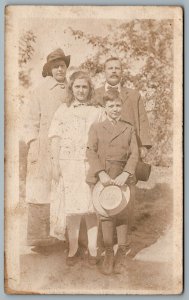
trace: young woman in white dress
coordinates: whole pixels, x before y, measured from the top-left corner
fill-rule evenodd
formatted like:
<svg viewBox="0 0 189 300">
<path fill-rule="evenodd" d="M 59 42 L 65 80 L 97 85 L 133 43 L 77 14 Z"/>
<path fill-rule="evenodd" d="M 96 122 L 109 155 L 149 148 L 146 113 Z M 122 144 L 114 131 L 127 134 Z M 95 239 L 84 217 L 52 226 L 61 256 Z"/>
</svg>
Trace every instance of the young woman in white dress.
<svg viewBox="0 0 189 300">
<path fill-rule="evenodd" d="M 91 191 L 89 186 L 86 182 L 86 176 L 88 165 L 86 158 L 86 147 L 88 136 L 88 132 L 90 127 L 93 122 L 98 122 L 102 116 L 102 109 L 91 105 L 91 99 L 93 91 L 91 80 L 87 73 L 79 71 L 72 74 L 68 89 L 68 104 L 62 104 L 56 112 L 52 121 L 49 132 L 49 138 L 51 139 L 52 167 L 53 178 L 57 183 L 61 177 L 63 178 L 64 192 L 64 204 L 69 245 L 69 249 L 68 256 L 66 261 L 68 265 L 74 265 L 78 260 L 78 242 L 80 225 L 82 216 L 84 216 L 86 223 L 88 239 L 88 258 L 90 264 L 96 264 L 97 250 L 97 241 L 98 223 L 91 199 Z"/>
</svg>

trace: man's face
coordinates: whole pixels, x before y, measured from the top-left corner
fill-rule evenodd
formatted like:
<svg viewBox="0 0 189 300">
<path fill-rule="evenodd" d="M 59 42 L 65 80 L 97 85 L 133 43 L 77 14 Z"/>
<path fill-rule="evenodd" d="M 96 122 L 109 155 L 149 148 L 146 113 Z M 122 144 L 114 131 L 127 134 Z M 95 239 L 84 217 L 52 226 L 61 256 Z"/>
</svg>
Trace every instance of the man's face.
<svg viewBox="0 0 189 300">
<path fill-rule="evenodd" d="M 105 106 L 105 111 L 107 115 L 110 119 L 115 120 L 121 116 L 122 105 L 121 100 L 117 99 L 110 101 L 106 101 Z"/>
<path fill-rule="evenodd" d="M 65 80 L 66 75 L 67 67 L 64 61 L 63 60 L 59 60 L 61 61 L 54 62 L 52 66 L 52 75 L 55 80 L 59 82 L 64 82 Z"/>
<path fill-rule="evenodd" d="M 114 86 L 118 84 L 120 82 L 122 74 L 122 69 L 121 64 L 119 60 L 110 60 L 112 61 L 108 61 L 105 65 L 105 74 L 106 80 L 110 85 Z"/>
</svg>

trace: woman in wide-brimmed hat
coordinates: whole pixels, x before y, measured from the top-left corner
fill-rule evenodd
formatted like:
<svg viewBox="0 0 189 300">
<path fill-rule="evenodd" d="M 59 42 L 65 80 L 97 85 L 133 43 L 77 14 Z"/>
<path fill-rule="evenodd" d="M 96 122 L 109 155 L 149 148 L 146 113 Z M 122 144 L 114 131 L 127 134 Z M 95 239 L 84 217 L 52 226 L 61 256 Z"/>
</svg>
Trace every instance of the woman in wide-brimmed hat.
<svg viewBox="0 0 189 300">
<path fill-rule="evenodd" d="M 60 105 L 66 101 L 67 89 L 66 72 L 70 62 L 70 56 L 65 55 L 62 49 L 56 49 L 47 56 L 47 60 L 43 67 L 42 76 L 45 77 L 43 83 L 32 93 L 26 123 L 26 135 L 25 140 L 28 146 L 27 170 L 26 187 L 26 197 L 28 204 L 28 217 L 27 240 L 28 245 L 35 246 L 45 246 L 55 240 L 50 235 L 50 226 L 49 222 L 50 208 L 51 169 L 48 134 L 50 123 L 55 112 Z"/>
</svg>

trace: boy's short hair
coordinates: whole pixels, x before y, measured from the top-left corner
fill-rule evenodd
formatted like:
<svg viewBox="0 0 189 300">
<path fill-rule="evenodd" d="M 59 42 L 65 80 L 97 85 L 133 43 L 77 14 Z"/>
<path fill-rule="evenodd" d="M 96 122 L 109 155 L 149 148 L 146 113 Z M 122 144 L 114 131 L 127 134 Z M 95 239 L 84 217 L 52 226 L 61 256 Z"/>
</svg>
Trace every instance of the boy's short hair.
<svg viewBox="0 0 189 300">
<path fill-rule="evenodd" d="M 121 99 L 119 91 L 115 89 L 115 90 L 113 89 L 108 91 L 104 94 L 103 99 L 104 104 L 108 101 L 120 100 L 122 103 L 122 99 Z"/>
</svg>

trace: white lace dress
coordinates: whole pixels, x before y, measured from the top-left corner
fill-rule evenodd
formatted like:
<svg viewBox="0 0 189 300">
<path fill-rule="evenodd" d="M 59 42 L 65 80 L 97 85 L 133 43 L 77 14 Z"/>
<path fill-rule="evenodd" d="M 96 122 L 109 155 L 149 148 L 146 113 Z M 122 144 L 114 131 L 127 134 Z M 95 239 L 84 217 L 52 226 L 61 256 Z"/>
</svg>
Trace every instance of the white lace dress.
<svg viewBox="0 0 189 300">
<path fill-rule="evenodd" d="M 63 103 L 56 112 L 52 121 L 49 132 L 49 137 L 58 136 L 60 140 L 61 147 L 59 157 L 60 165 L 63 178 L 64 190 L 64 206 L 66 215 L 75 214 L 85 214 L 94 212 L 94 210 L 91 199 L 90 189 L 86 181 L 86 175 L 88 168 L 88 164 L 86 160 L 86 148 L 89 129 L 93 122 L 97 122 L 101 119 L 103 114 L 101 108 L 97 108 L 93 106 L 81 105 L 75 107 L 73 103 L 69 108 Z"/>
</svg>

